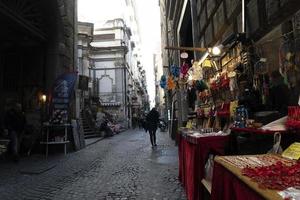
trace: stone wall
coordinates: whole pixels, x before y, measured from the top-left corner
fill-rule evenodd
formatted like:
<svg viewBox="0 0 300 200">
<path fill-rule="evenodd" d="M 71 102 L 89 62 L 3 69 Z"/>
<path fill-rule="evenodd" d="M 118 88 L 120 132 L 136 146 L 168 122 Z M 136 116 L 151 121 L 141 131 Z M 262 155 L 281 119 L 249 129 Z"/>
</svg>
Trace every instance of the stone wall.
<svg viewBox="0 0 300 200">
<path fill-rule="evenodd" d="M 76 32 L 76 24 L 74 18 L 76 15 L 75 11 L 76 1 L 72 0 L 57 0 L 58 2 L 58 7 L 61 19 L 62 24 L 61 25 L 61 29 L 59 47 L 59 53 L 60 57 L 62 60 L 62 67 L 70 70 L 75 69 L 74 62 L 74 47 Z"/>
</svg>

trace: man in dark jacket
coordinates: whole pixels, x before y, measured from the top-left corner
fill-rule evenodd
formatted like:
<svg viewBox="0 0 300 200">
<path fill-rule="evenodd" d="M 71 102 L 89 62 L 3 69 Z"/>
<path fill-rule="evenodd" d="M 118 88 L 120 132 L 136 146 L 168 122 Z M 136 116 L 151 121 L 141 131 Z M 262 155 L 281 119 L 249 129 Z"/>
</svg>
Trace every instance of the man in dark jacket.
<svg viewBox="0 0 300 200">
<path fill-rule="evenodd" d="M 20 142 L 22 135 L 24 131 L 25 125 L 26 124 L 25 115 L 23 114 L 21 104 L 15 103 L 10 105 L 9 105 L 5 114 L 5 120 L 4 118 L 5 124 L 5 128 L 7 129 L 9 138 L 10 140 L 8 148 L 9 152 L 13 155 L 13 159 L 18 162 L 19 156 L 19 152 Z"/>
<path fill-rule="evenodd" d="M 153 146 L 157 146 L 156 143 L 156 131 L 158 126 L 159 120 L 159 115 L 158 110 L 157 112 L 155 108 L 153 108 L 149 113 L 146 118 L 147 128 L 149 132 L 151 144 Z"/>
</svg>

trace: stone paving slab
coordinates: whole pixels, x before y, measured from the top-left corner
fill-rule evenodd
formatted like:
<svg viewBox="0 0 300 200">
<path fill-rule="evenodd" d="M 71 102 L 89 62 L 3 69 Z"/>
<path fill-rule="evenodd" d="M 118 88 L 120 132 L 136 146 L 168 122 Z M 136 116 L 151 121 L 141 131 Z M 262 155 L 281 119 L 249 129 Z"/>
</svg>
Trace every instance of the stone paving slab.
<svg viewBox="0 0 300 200">
<path fill-rule="evenodd" d="M 177 178 L 178 174 L 178 166 L 177 149 L 166 133 L 158 133 L 158 146 L 153 149 L 151 148 L 148 134 L 138 130 L 131 130 L 110 138 L 105 139 L 87 147 L 80 151 L 65 155 L 50 155 L 46 161 L 43 157 L 33 159 L 33 158 L 22 160 L 18 164 L 10 163 L 4 163 L 0 164 L 0 200 L 26 199 L 30 200 L 41 199 L 48 200 L 52 199 L 56 200 L 67 199 L 78 200 L 86 199 L 91 200 L 95 199 L 106 200 L 135 200 L 151 199 L 164 200 L 182 200 L 186 199 L 184 192 Z M 54 167 L 41 173 L 31 174 L 21 173 L 23 169 L 28 169 L 38 163 Z"/>
</svg>

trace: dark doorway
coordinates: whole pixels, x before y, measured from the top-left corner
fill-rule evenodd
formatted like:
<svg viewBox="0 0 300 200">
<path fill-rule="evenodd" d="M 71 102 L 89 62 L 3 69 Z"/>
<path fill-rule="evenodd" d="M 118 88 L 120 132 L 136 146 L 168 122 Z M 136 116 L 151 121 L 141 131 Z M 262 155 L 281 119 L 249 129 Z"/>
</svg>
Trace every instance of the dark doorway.
<svg viewBox="0 0 300 200">
<path fill-rule="evenodd" d="M 180 32 L 180 46 L 187 47 L 192 47 L 194 46 L 193 41 L 193 32 L 192 25 L 191 6 L 189 0 L 188 2 L 185 11 L 181 27 Z M 192 51 L 187 51 L 187 52 L 189 56 L 185 61 L 190 64 L 192 62 L 190 61 L 194 59 L 194 52 Z"/>
</svg>

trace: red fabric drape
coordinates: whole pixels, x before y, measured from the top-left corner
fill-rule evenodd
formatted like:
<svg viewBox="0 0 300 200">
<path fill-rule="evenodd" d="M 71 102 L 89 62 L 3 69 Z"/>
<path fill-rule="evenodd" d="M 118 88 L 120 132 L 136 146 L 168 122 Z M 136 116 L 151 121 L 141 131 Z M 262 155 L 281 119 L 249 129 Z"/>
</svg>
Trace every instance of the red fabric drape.
<svg viewBox="0 0 300 200">
<path fill-rule="evenodd" d="M 260 195 L 250 188 L 237 177 L 230 172 L 221 165 L 217 163 L 214 163 L 212 186 L 211 200 L 263 200 L 264 198 L 260 196 Z"/>
</svg>

